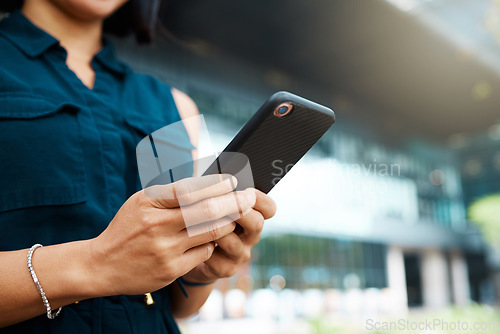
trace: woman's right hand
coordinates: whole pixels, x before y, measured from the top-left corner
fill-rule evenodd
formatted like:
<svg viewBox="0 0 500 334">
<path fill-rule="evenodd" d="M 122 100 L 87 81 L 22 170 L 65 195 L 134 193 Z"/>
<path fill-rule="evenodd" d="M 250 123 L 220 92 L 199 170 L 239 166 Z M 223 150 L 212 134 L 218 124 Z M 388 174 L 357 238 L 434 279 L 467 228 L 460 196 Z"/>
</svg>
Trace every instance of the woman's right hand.
<svg viewBox="0 0 500 334">
<path fill-rule="evenodd" d="M 96 238 L 89 240 L 89 247 L 91 255 L 91 274 L 96 281 L 95 288 L 99 295 L 140 294 L 157 290 L 169 284 L 192 269 L 210 258 L 214 249 L 213 241 L 232 233 L 236 224 L 226 216 L 249 210 L 255 203 L 255 193 L 251 191 L 243 191 L 233 192 L 237 180 L 231 175 L 211 175 L 197 178 L 189 178 L 167 185 L 151 187 L 136 193 L 126 201 L 107 228 Z M 189 237 L 183 215 L 200 222 L 216 221 L 208 225 L 206 232 Z M 182 213 L 179 203 L 182 203 Z"/>
</svg>

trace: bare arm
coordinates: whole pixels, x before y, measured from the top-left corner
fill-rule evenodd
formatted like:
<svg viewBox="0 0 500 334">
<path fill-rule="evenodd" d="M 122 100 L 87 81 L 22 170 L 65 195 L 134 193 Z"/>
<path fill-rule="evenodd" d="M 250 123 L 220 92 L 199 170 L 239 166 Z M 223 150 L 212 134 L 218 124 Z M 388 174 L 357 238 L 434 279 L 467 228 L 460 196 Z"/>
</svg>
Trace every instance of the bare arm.
<svg viewBox="0 0 500 334">
<path fill-rule="evenodd" d="M 187 120 L 191 117 L 199 115 L 199 111 L 196 105 L 192 99 L 187 95 L 178 89 L 172 88 L 171 92 L 173 96 L 180 115 L 183 120 Z M 200 127 L 197 122 L 188 122 L 184 122 L 192 144 L 197 148 L 199 141 L 199 133 Z"/>
<path fill-rule="evenodd" d="M 199 118 L 194 116 L 199 116 L 199 112 L 197 107 L 193 100 L 189 96 L 182 92 L 174 88 L 171 91 L 174 98 L 179 114 L 188 133 L 191 142 L 196 149 L 192 151 L 194 175 L 198 175 L 198 148 L 200 137 L 200 129 Z"/>
<path fill-rule="evenodd" d="M 186 318 L 198 312 L 199 310 L 204 304 L 208 298 L 212 291 L 215 285 L 215 281 L 214 284 L 212 284 L 201 286 L 194 286 L 184 285 L 184 286 L 189 297 L 186 298 L 183 291 L 180 288 L 178 284 L 173 284 L 171 290 L 171 299 L 172 313 L 175 318 L 180 319 Z"/>
<path fill-rule="evenodd" d="M 185 179 L 169 185 L 151 187 L 149 195 L 142 191 L 135 194 L 123 205 L 105 231 L 93 239 L 62 244 L 40 248 L 35 251 L 32 264 L 53 310 L 76 301 L 94 297 L 124 294 L 139 294 L 157 290 L 170 284 L 176 279 L 210 258 L 214 249 L 213 241 L 221 238 L 233 231 L 236 224 L 219 219 L 238 212 L 238 205 L 234 204 L 234 196 L 231 192 L 235 181 L 225 178 L 222 182 L 220 174 L 205 177 Z M 0 328 L 44 313 L 43 303 L 28 271 L 25 250 L 0 252 Z M 187 207 L 183 206 L 197 222 L 217 221 L 208 231 L 194 236 L 188 236 L 178 200 L 181 195 Z M 237 192 L 237 203 L 248 211 L 254 204 L 255 198 L 246 192 Z M 151 274 L 143 276 L 144 271 Z"/>
<path fill-rule="evenodd" d="M 53 309 L 69 304 L 78 300 L 86 299 L 105 294 L 100 288 L 97 276 L 92 275 L 89 257 L 89 242 L 73 242 L 54 246 L 38 248 L 32 256 L 32 264 Z M 45 313 L 45 309 L 40 296 L 33 282 L 27 267 L 27 257 L 28 249 L 0 253 L 0 311 L 0 327 L 10 325 Z"/>
</svg>

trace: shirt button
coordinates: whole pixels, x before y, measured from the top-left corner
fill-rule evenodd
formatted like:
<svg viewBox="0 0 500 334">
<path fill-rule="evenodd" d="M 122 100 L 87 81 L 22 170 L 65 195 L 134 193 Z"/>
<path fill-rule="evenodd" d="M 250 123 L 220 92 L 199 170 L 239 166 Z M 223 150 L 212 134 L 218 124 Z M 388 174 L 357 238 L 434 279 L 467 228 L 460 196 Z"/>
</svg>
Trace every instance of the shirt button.
<svg viewBox="0 0 500 334">
<path fill-rule="evenodd" d="M 146 293 L 145 296 L 144 301 L 147 306 L 150 306 L 154 304 L 155 302 L 151 294 L 152 293 Z"/>
</svg>

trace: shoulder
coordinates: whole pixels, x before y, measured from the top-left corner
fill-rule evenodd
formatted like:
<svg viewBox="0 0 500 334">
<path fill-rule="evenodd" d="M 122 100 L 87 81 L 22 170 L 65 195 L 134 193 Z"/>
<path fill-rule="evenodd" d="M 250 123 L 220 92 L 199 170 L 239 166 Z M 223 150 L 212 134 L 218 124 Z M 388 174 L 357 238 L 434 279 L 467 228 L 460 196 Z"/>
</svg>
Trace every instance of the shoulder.
<svg viewBox="0 0 500 334">
<path fill-rule="evenodd" d="M 197 106 L 193 100 L 188 95 L 181 91 L 175 88 L 171 88 L 171 92 L 180 115 L 183 120 L 190 117 L 199 115 L 199 111 Z"/>
<path fill-rule="evenodd" d="M 34 91 L 32 88 L 35 82 L 39 82 L 44 79 L 40 73 L 39 65 L 31 60 L 5 37 L 0 32 L 0 92 L 3 93 L 9 92 L 22 93 L 22 92 L 31 93 Z M 35 77 L 38 79 L 33 79 Z"/>
<path fill-rule="evenodd" d="M 151 118 L 159 120 L 164 120 L 170 123 L 178 121 L 180 119 L 176 105 L 169 85 L 159 80 L 151 75 L 137 72 L 127 66 L 127 71 L 121 89 L 122 102 L 125 108 L 131 109 L 134 113 L 138 113 Z"/>
<path fill-rule="evenodd" d="M 198 147 L 199 140 L 200 134 L 200 119 L 198 118 L 199 112 L 198 108 L 195 103 L 188 95 L 181 91 L 175 88 L 171 88 L 171 92 L 181 118 L 187 131 L 191 141 L 194 147 Z"/>
<path fill-rule="evenodd" d="M 198 115 L 199 113 L 198 109 L 194 101 L 185 93 L 156 78 L 152 75 L 134 72 L 131 72 L 132 79 L 136 84 L 136 86 L 142 87 L 142 91 L 147 90 L 149 94 L 165 98 L 165 95 L 170 96 L 175 104 L 182 119 Z"/>
<path fill-rule="evenodd" d="M 0 53 L 4 56 L 11 54 L 18 54 L 20 53 L 18 49 L 12 44 L 8 38 L 3 35 L 1 29 L 0 30 Z"/>
<path fill-rule="evenodd" d="M 199 116 L 199 111 L 197 106 L 193 100 L 185 93 L 163 82 L 151 75 L 129 71 L 129 80 L 134 83 L 127 85 L 129 89 L 125 94 L 128 100 L 135 96 L 136 98 L 136 103 L 143 103 L 140 105 L 144 106 L 144 103 L 148 103 L 149 107 L 148 109 L 150 113 L 156 113 L 158 119 L 170 116 L 172 122 L 180 120 L 184 120 L 184 124 L 194 146 L 197 146 L 199 127 L 199 119 L 194 116 Z M 168 114 L 174 111 L 176 115 Z M 185 121 L 189 118 L 192 118 L 188 121 Z"/>
<path fill-rule="evenodd" d="M 132 69 L 128 64 L 122 63 L 126 66 L 127 78 L 128 85 L 135 89 L 139 90 L 142 94 L 146 94 L 150 93 L 152 95 L 159 96 L 163 97 L 166 93 L 170 94 L 171 87 L 166 83 L 149 74 L 138 72 Z"/>
<path fill-rule="evenodd" d="M 23 52 L 10 41 L 7 37 L 3 35 L 0 28 L 0 59 L 3 59 L 0 63 L 0 68 L 8 72 L 12 71 L 12 69 L 17 67 L 14 65 L 21 63 L 25 66 L 26 65 L 24 60 L 27 60 L 27 58 Z"/>
<path fill-rule="evenodd" d="M 184 119 L 193 116 L 199 115 L 199 111 L 194 101 L 185 93 L 160 80 L 149 74 L 140 73 L 131 70 L 129 66 L 128 77 L 128 94 L 140 97 L 141 100 L 155 101 L 170 104 L 177 110 L 181 118 Z"/>
</svg>

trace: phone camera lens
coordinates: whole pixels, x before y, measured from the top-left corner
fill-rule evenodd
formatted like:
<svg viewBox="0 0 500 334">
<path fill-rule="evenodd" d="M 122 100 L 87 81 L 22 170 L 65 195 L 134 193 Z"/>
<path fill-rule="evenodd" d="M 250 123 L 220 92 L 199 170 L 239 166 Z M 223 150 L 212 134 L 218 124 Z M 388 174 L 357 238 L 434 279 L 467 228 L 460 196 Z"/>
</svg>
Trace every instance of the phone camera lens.
<svg viewBox="0 0 500 334">
<path fill-rule="evenodd" d="M 277 117 L 283 117 L 287 115 L 291 112 L 293 108 L 292 104 L 288 103 L 281 103 L 274 111 L 274 115 Z"/>
<path fill-rule="evenodd" d="M 277 112 L 279 113 L 277 114 L 281 114 L 281 115 L 286 113 L 288 111 L 288 107 L 287 106 L 283 106 L 279 108 Z"/>
</svg>

